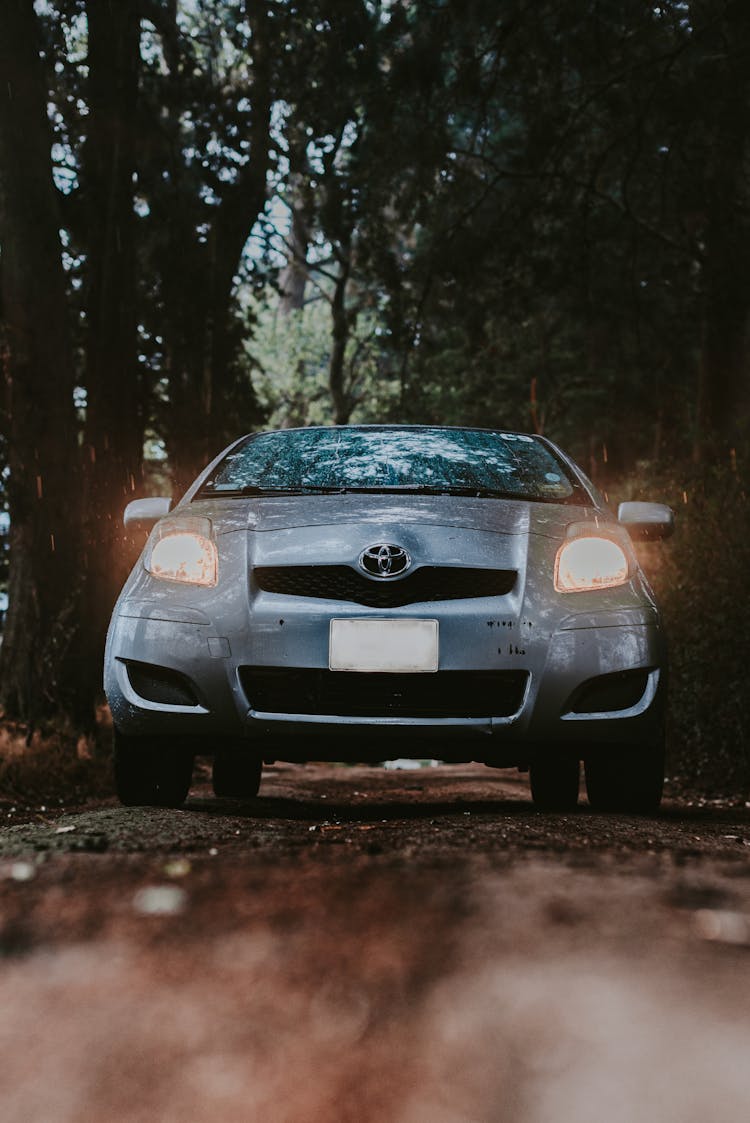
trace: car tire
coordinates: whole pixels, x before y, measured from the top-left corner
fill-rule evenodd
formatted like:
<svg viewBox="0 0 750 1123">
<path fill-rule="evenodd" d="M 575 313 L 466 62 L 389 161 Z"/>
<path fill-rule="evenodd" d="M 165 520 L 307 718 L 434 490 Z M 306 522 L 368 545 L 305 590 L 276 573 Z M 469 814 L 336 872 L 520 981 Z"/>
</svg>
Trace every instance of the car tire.
<svg viewBox="0 0 750 1123">
<path fill-rule="evenodd" d="M 599 811 L 615 811 L 638 814 L 653 814 L 658 810 L 662 797 L 664 778 L 664 746 L 660 746 L 645 749 L 632 747 L 605 749 L 585 760 L 585 775 L 588 800 L 593 809 Z"/>
<path fill-rule="evenodd" d="M 254 798 L 258 793 L 262 774 L 262 760 L 248 753 L 246 749 L 241 752 L 217 752 L 214 757 L 212 773 L 212 785 L 215 796 L 223 798 L 248 799 Z"/>
<path fill-rule="evenodd" d="M 115 729 L 114 738 L 114 772 L 116 793 L 121 803 L 127 806 L 146 806 L 179 807 L 185 802 L 191 783 L 193 767 L 193 754 L 186 751 L 170 739 L 125 736 Z"/>
<path fill-rule="evenodd" d="M 529 776 L 532 799 L 537 809 L 551 811 L 565 811 L 574 809 L 578 803 L 580 772 L 579 760 L 564 756 L 560 757 L 547 756 L 538 758 L 529 764 Z"/>
</svg>

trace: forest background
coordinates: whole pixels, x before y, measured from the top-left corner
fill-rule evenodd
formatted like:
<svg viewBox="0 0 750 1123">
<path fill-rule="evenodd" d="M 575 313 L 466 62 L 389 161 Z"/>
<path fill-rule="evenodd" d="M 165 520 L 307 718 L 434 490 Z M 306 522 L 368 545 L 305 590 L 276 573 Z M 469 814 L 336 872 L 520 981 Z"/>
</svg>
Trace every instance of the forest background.
<svg viewBox="0 0 750 1123">
<path fill-rule="evenodd" d="M 40 759 L 100 760 L 108 752 L 100 689 L 103 640 L 112 602 L 138 550 L 120 526 L 123 506 L 139 494 L 179 493 L 212 454 L 238 434 L 265 425 L 386 421 L 489 425 L 546 433 L 574 454 L 612 499 L 648 497 L 670 502 L 678 514 L 675 539 L 642 552 L 663 605 L 672 651 L 670 772 L 701 789 L 749 798 L 750 530 L 747 484 L 750 419 L 750 6 L 743 0 L 346 0 L 4 0 L 0 5 L 0 349 L 5 391 L 0 427 L 4 515 L 0 574 L 9 602 L 0 659 L 0 694 L 5 734 L 0 784 L 20 785 L 19 740 Z"/>
</svg>

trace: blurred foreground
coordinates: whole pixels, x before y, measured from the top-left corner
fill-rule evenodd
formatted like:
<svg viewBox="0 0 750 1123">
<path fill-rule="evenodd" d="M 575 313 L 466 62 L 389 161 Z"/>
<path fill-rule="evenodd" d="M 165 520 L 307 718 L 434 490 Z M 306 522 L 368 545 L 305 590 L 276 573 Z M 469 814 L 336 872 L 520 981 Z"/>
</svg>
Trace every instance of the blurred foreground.
<svg viewBox="0 0 750 1123">
<path fill-rule="evenodd" d="M 750 937 L 750 810 L 669 803 L 659 820 L 595 816 L 584 805 L 572 816 L 544 816 L 532 811 L 524 780 L 476 766 L 400 771 L 281 766 L 267 771 L 259 799 L 245 805 L 215 800 L 199 785 L 184 811 L 126 810 L 107 802 L 61 816 L 40 812 L 0 834 L 0 1053 L 5 1061 L 0 1116 L 4 1123 L 183 1120 L 392 1120 L 401 1123 L 629 1121 L 720 1122 L 747 1117 L 750 1106 L 750 989 L 741 984 Z"/>
</svg>

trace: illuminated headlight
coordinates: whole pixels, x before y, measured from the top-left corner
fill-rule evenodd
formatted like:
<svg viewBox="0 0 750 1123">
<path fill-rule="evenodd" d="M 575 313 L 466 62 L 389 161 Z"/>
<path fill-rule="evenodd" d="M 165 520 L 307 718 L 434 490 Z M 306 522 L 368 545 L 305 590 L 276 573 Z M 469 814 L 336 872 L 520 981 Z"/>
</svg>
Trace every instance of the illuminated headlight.
<svg viewBox="0 0 750 1123">
<path fill-rule="evenodd" d="M 626 583 L 629 575 L 628 559 L 622 547 L 611 539 L 593 536 L 581 536 L 566 542 L 559 550 L 556 558 L 554 584 L 557 591 L 564 592 L 587 591 L 613 587 Z"/>
<path fill-rule="evenodd" d="M 156 536 L 144 560 L 145 567 L 154 577 L 203 586 L 215 586 L 218 578 L 218 559 L 216 546 L 212 537 L 211 524 L 208 519 L 186 519 L 182 522 L 166 523 L 156 528 Z"/>
</svg>

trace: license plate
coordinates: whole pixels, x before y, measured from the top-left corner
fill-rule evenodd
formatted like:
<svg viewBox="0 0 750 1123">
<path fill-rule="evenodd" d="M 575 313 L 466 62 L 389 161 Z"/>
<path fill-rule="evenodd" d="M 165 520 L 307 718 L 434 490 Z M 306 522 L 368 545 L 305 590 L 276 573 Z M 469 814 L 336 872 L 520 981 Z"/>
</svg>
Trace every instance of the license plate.
<svg viewBox="0 0 750 1123">
<path fill-rule="evenodd" d="M 413 673 L 438 671 L 438 620 L 390 619 L 354 619 L 350 620 L 331 620 L 329 639 L 329 669 L 336 671 Z"/>
</svg>

